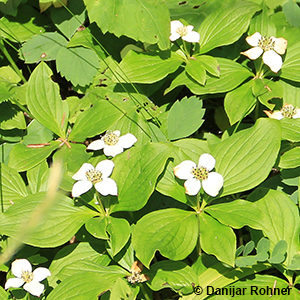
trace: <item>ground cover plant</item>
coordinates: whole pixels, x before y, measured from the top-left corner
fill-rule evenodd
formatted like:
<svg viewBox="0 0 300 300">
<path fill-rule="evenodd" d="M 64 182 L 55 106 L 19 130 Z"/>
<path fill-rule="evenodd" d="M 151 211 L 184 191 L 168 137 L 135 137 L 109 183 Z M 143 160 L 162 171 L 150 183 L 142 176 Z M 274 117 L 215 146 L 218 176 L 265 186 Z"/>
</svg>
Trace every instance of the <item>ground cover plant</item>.
<svg viewBox="0 0 300 300">
<path fill-rule="evenodd" d="M 232 299 L 299 299 L 300 269 L 299 219 L 300 147 L 300 8 L 296 0 L 205 1 L 201 0 L 0 0 L 0 50 L 1 55 L 0 78 L 0 299 L 89 299 Z"/>
</svg>

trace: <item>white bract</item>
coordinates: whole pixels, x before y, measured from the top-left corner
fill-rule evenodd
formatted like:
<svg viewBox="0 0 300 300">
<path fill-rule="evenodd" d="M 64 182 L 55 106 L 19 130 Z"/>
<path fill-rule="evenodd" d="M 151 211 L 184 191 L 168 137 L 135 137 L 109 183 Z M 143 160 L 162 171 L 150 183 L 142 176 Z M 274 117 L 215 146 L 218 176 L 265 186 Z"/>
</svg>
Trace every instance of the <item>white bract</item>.
<svg viewBox="0 0 300 300">
<path fill-rule="evenodd" d="M 123 152 L 125 150 L 124 149 L 132 147 L 137 141 L 136 137 L 132 134 L 128 133 L 120 137 L 120 133 L 119 129 L 114 131 L 107 131 L 105 135 L 100 139 L 94 141 L 88 145 L 87 149 L 90 150 L 98 150 L 103 149 L 104 154 L 107 156 L 111 156 L 113 157 Z"/>
<path fill-rule="evenodd" d="M 186 180 L 184 184 L 185 189 L 187 194 L 192 196 L 197 195 L 201 187 L 201 182 L 205 192 L 212 197 L 216 197 L 223 185 L 223 176 L 216 172 L 210 172 L 215 166 L 215 160 L 213 156 L 209 154 L 205 153 L 200 156 L 199 160 L 198 165 L 192 161 L 188 160 L 184 161 L 178 165 L 174 169 L 174 175 L 180 179 Z"/>
<path fill-rule="evenodd" d="M 99 162 L 95 168 L 89 163 L 84 163 L 77 173 L 73 175 L 72 179 L 79 180 L 73 185 L 72 192 L 72 196 L 77 197 L 91 189 L 94 184 L 97 191 L 101 194 L 105 196 L 110 195 L 117 195 L 117 186 L 115 181 L 109 177 L 113 171 L 114 165 L 113 161 L 109 160 L 104 160 Z"/>
<path fill-rule="evenodd" d="M 271 118 L 279 120 L 280 120 L 284 118 L 289 118 L 293 119 L 300 118 L 300 109 L 293 106 L 294 105 L 288 104 L 284 104 L 281 110 L 276 110 L 272 112 L 270 111 L 264 111 L 270 119 Z"/>
<path fill-rule="evenodd" d="M 51 275 L 50 271 L 47 268 L 41 267 L 36 268 L 32 273 L 32 267 L 30 263 L 27 259 L 18 259 L 11 263 L 11 271 L 16 278 L 10 278 L 6 281 L 5 285 L 5 289 L 14 288 L 19 288 L 24 284 L 23 288 L 28 292 L 33 295 L 39 297 L 43 293 L 44 289 L 44 285 L 39 282 Z"/>
<path fill-rule="evenodd" d="M 200 39 L 200 35 L 198 32 L 194 31 L 193 30 L 194 26 L 191 25 L 185 26 L 179 21 L 177 20 L 173 20 L 175 21 L 171 21 L 171 33 L 170 37 L 169 37 L 171 41 L 174 41 L 181 37 L 184 40 L 188 42 L 193 42 L 198 43 Z"/>
<path fill-rule="evenodd" d="M 254 60 L 258 58 L 258 57 L 262 55 L 262 59 L 265 64 L 269 66 L 272 71 L 276 73 L 281 69 L 282 65 L 282 59 L 280 55 L 282 55 L 285 53 L 287 46 L 287 40 L 281 37 L 280 38 L 276 38 L 272 36 L 270 37 L 266 37 L 262 36 L 258 31 L 252 35 L 247 37 L 246 40 L 249 45 L 253 46 L 253 48 L 241 53 L 249 58 L 249 59 Z"/>
</svg>

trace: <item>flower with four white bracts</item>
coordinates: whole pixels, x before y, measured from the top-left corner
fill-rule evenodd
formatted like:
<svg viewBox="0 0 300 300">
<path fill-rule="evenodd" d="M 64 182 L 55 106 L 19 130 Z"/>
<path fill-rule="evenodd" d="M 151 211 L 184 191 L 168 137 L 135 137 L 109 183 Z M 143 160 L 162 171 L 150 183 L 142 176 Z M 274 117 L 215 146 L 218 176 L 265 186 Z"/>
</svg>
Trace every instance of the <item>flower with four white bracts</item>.
<svg viewBox="0 0 300 300">
<path fill-rule="evenodd" d="M 94 186 L 97 191 L 104 196 L 111 195 L 117 196 L 117 186 L 115 181 L 109 177 L 113 171 L 114 165 L 113 161 L 109 160 L 104 160 L 99 162 L 95 168 L 89 163 L 84 163 L 77 173 L 74 174 L 72 178 L 78 181 L 73 185 L 72 192 L 72 197 L 78 197 L 89 190 Z"/>
<path fill-rule="evenodd" d="M 241 53 L 249 58 L 249 59 L 254 60 L 258 58 L 258 57 L 262 55 L 262 59 L 265 64 L 269 66 L 272 71 L 276 73 L 281 69 L 282 65 L 282 59 L 280 55 L 282 55 L 285 53 L 287 46 L 287 40 L 281 37 L 280 38 L 276 38 L 272 36 L 270 37 L 266 37 L 262 36 L 259 32 L 256 32 L 252 35 L 247 37 L 246 40 L 249 45 L 253 46 L 253 48 Z"/>
<path fill-rule="evenodd" d="M 169 38 L 172 41 L 174 41 L 180 38 L 180 37 L 185 41 L 189 42 L 193 42 L 198 43 L 200 39 L 200 35 L 198 32 L 194 31 L 193 30 L 194 26 L 191 25 L 185 26 L 179 21 L 177 20 L 173 20 L 175 21 L 171 21 L 171 34 Z"/>
<path fill-rule="evenodd" d="M 16 259 L 11 266 L 11 271 L 16 278 L 10 278 L 6 281 L 5 285 L 5 289 L 14 288 L 19 288 L 24 284 L 23 288 L 28 292 L 33 295 L 39 297 L 43 293 L 44 289 L 44 285 L 39 282 L 43 281 L 46 278 L 51 275 L 50 271 L 47 268 L 41 267 L 36 268 L 32 273 L 32 267 L 30 263 L 27 259 Z"/>
<path fill-rule="evenodd" d="M 209 154 L 205 153 L 200 156 L 199 161 L 197 166 L 195 162 L 188 160 L 184 161 L 178 165 L 174 169 L 174 175 L 180 179 L 186 180 L 184 186 L 186 190 L 186 194 L 193 196 L 198 194 L 201 187 L 201 182 L 205 192 L 212 197 L 216 197 L 223 185 L 223 177 L 218 172 L 209 172 L 214 169 L 215 165 L 215 160 L 213 156 Z"/>
<path fill-rule="evenodd" d="M 103 149 L 104 154 L 107 156 L 111 156 L 113 157 L 121 153 L 126 149 L 132 147 L 137 141 L 136 137 L 132 134 L 128 133 L 120 137 L 120 133 L 119 129 L 114 131 L 107 131 L 105 135 L 100 139 L 94 141 L 89 144 L 87 148 L 89 150 L 98 150 Z"/>
<path fill-rule="evenodd" d="M 270 119 L 271 118 L 275 119 L 280 120 L 284 118 L 289 118 L 293 119 L 300 118 L 300 109 L 293 106 L 294 105 L 288 104 L 284 104 L 281 110 L 277 110 L 273 111 L 274 112 L 264 110 L 264 111 Z"/>
</svg>

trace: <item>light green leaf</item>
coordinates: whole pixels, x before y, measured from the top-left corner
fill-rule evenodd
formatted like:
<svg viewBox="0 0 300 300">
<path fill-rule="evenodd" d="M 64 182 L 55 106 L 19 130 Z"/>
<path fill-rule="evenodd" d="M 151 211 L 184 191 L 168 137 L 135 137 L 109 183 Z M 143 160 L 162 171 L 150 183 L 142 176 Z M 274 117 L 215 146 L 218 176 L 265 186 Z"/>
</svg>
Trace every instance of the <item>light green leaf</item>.
<svg viewBox="0 0 300 300">
<path fill-rule="evenodd" d="M 185 70 L 193 79 L 202 85 L 205 85 L 206 79 L 206 72 L 204 67 L 202 63 L 196 58 L 195 58 L 187 61 L 186 65 Z"/>
<path fill-rule="evenodd" d="M 201 24 L 199 29 L 200 37 L 200 53 L 205 53 L 212 49 L 222 45 L 227 45 L 231 44 L 240 38 L 240 37 L 247 29 L 249 25 L 252 16 L 258 9 L 259 11 L 259 6 L 251 2 L 245 1 L 241 1 L 243 2 L 238 2 L 229 9 L 218 9 L 207 17 L 204 20 Z"/>
<path fill-rule="evenodd" d="M 222 194 L 222 196 L 243 191 L 248 190 L 256 186 L 267 178 L 276 160 L 280 146 L 281 136 L 281 132 L 279 124 L 277 120 L 265 119 L 259 119 L 253 127 L 241 131 L 224 140 L 213 149 L 214 156 L 216 160 L 216 170 L 224 177 L 224 184 Z"/>
<path fill-rule="evenodd" d="M 283 78 L 295 81 L 300 81 L 300 42 L 299 42 L 289 47 L 287 47 L 287 53 L 282 67 L 280 76 Z"/>
<path fill-rule="evenodd" d="M 233 89 L 244 81 L 253 74 L 247 69 L 239 64 L 228 59 L 220 58 L 216 58 L 220 66 L 220 79 L 207 73 L 207 80 L 205 86 L 201 85 L 195 81 L 184 72 L 180 73 L 173 81 L 170 86 L 165 93 L 170 91 L 178 86 L 184 85 L 188 87 L 193 93 L 198 95 L 220 93 L 228 91 Z"/>
<path fill-rule="evenodd" d="M 163 194 L 171 197 L 181 202 L 187 203 L 190 197 L 185 193 L 185 189 L 183 185 L 183 182 L 177 179 L 176 178 L 173 171 L 173 168 L 180 163 L 185 160 L 191 160 L 197 162 L 201 154 L 209 152 L 208 144 L 205 141 L 197 139 L 182 139 L 172 143 L 171 155 L 174 159 L 174 162 L 170 161 L 167 166 L 167 167 L 156 186 L 156 190 Z"/>
<path fill-rule="evenodd" d="M 296 142 L 300 141 L 300 119 L 293 119 L 285 118 L 281 120 L 280 119 L 280 123 L 282 131 L 282 139 L 294 142 Z"/>
<path fill-rule="evenodd" d="M 216 58 L 211 56 L 205 55 L 200 55 L 202 56 L 197 56 L 197 60 L 200 61 L 206 70 L 208 72 L 212 75 L 218 77 L 220 76 L 220 66 Z"/>
<path fill-rule="evenodd" d="M 58 51 L 63 47 L 64 49 L 67 45 L 67 40 L 60 34 L 56 32 L 47 32 L 42 34 L 35 36 L 29 40 L 24 44 L 20 50 L 25 59 L 25 63 L 35 63 L 41 61 L 49 61 L 57 59 Z"/>
<path fill-rule="evenodd" d="M 9 167 L 13 168 L 19 172 L 28 170 L 34 167 L 46 159 L 53 151 L 59 147 L 60 142 L 54 141 L 56 142 L 51 142 L 49 146 L 45 146 L 41 148 L 31 148 L 26 146 L 22 144 L 16 144 L 10 152 L 9 157 L 9 161 L 8 163 Z"/>
<path fill-rule="evenodd" d="M 279 167 L 285 169 L 295 168 L 300 166 L 300 147 L 296 147 L 286 152 L 281 156 L 279 164 Z"/>
<path fill-rule="evenodd" d="M 104 34 L 108 31 L 119 37 L 119 36 L 124 35 L 136 40 L 152 44 L 158 43 L 159 48 L 163 50 L 169 48 L 170 23 L 169 12 L 165 4 L 158 0 L 123 0 L 125 1 L 112 0 L 108 2 L 104 0 L 95 1 L 93 0 L 84 0 L 89 16 L 90 22 L 96 22 Z"/>
<path fill-rule="evenodd" d="M 200 241 L 201 247 L 206 253 L 215 255 L 219 260 L 233 266 L 235 262 L 236 240 L 235 234 L 231 228 L 220 223 L 216 220 L 208 215 L 203 213 L 198 216 L 200 223 Z"/>
<path fill-rule="evenodd" d="M 115 283 L 111 290 L 110 298 L 108 299 L 126 299 L 130 300 L 137 299 L 137 296 L 140 290 L 140 289 L 139 285 L 129 285 L 127 280 L 119 278 Z"/>
<path fill-rule="evenodd" d="M 4 164 L 0 164 L 0 186 L 1 192 L 0 190 L 1 211 L 5 210 L 9 207 L 16 201 L 28 195 L 25 184 L 19 173 L 14 170 L 15 169 L 10 168 Z"/>
<path fill-rule="evenodd" d="M 53 133 L 47 128 L 34 119 L 29 124 L 27 128 L 27 135 L 23 137 L 23 142 L 25 145 L 32 144 L 36 144 L 47 143 L 53 139 Z"/>
<path fill-rule="evenodd" d="M 113 207 L 113 211 L 135 211 L 141 209 L 145 204 L 154 190 L 158 176 L 162 173 L 166 162 L 170 154 L 170 148 L 168 144 L 158 143 L 151 143 L 144 146 L 137 146 L 127 150 L 114 158 L 115 168 L 111 177 L 117 182 L 118 188 L 118 203 Z"/>
<path fill-rule="evenodd" d="M 117 108 L 111 101 L 105 100 L 99 100 L 95 105 L 81 114 L 77 119 L 71 132 L 69 136 L 70 140 L 80 141 L 84 141 L 88 137 L 92 137 L 98 134 L 102 133 L 106 130 L 119 119 L 123 116 L 122 111 Z"/>
<path fill-rule="evenodd" d="M 56 247 L 61 245 L 68 241 L 88 219 L 96 215 L 97 213 L 83 206 L 79 207 L 74 206 L 73 202 L 70 198 L 63 195 L 58 195 L 55 203 L 41 219 L 40 223 L 37 225 L 29 235 L 22 238 L 22 242 L 33 246 L 42 247 Z M 45 201 L 46 193 L 37 193 L 24 198 L 11 206 L 4 214 L 0 215 L 0 220 L 1 232 L 12 237 L 20 237 L 19 233 L 32 216 L 33 212 L 42 201 Z"/>
<path fill-rule="evenodd" d="M 168 139 L 173 140 L 189 136 L 197 130 L 202 124 L 204 122 L 203 117 L 205 111 L 202 107 L 202 100 L 194 96 L 190 97 L 191 98 L 186 97 L 179 101 L 177 100 L 172 106 L 169 111 L 168 116 Z M 189 122 L 182 121 L 187 117 L 188 117 Z"/>
<path fill-rule="evenodd" d="M 94 50 L 88 49 L 83 47 L 79 47 L 69 48 L 61 47 L 57 54 L 56 62 L 58 71 L 68 80 L 71 81 L 74 86 L 84 86 L 88 85 L 92 82 L 95 75 L 97 74 L 99 66 L 100 66 L 98 57 Z"/>
<path fill-rule="evenodd" d="M 287 82 L 283 80 L 280 80 L 279 82 L 282 87 L 283 99 L 283 103 L 288 104 L 292 104 L 293 106 L 300 107 L 300 86 L 296 83 L 291 82 Z"/>
<path fill-rule="evenodd" d="M 131 233 L 131 229 L 129 224 L 127 220 L 118 218 L 109 217 L 107 223 L 107 227 L 106 229 L 110 237 L 112 253 L 114 257 L 123 247 L 124 247 L 127 242 L 129 238 Z"/>
<path fill-rule="evenodd" d="M 27 96 L 27 104 L 32 115 L 43 125 L 61 137 L 65 137 L 65 130 L 68 122 L 68 110 L 67 103 L 62 101 L 59 93 L 59 89 L 58 84 L 54 83 L 51 79 L 52 74 L 52 70 L 42 61 L 34 70 L 31 75 L 28 83 Z"/>
<path fill-rule="evenodd" d="M 186 258 L 192 251 L 196 245 L 198 233 L 198 223 L 197 218 L 194 212 L 170 208 L 170 209 L 159 210 L 148 214 L 138 221 L 134 229 L 132 242 L 138 258 L 146 267 L 148 267 L 157 249 L 164 256 L 172 260 L 180 260 Z"/>
<path fill-rule="evenodd" d="M 107 226 L 107 218 L 101 217 L 96 217 L 98 218 L 93 218 L 88 220 L 85 224 L 85 227 L 88 232 L 95 237 L 99 239 L 105 239 L 105 240 L 109 239 L 109 235 L 108 237 L 106 230 Z"/>
<path fill-rule="evenodd" d="M 68 0 L 68 10 L 63 7 L 60 9 L 53 7 L 50 10 L 50 15 L 52 20 L 54 24 L 67 38 L 71 38 L 72 36 L 76 31 L 79 26 L 79 23 L 82 24 L 84 23 L 86 17 L 85 14 L 85 7 L 82 0 Z"/>
<path fill-rule="evenodd" d="M 4 102 L 0 103 L 0 109 L 1 113 L 0 118 L 0 129 L 9 130 L 18 128 L 19 129 L 24 129 L 26 128 L 26 124 L 23 111 L 20 110 L 17 105 L 12 104 L 11 102 L 7 101 L 8 102 Z"/>
<path fill-rule="evenodd" d="M 190 266 L 185 263 L 180 261 L 176 261 L 164 260 L 165 261 L 160 261 L 151 265 L 151 269 L 149 273 L 149 277 L 151 278 L 150 286 L 152 290 L 157 291 L 169 287 L 175 291 L 184 294 L 188 294 L 192 293 L 193 289 L 191 283 L 197 282 L 197 276 L 194 271 Z"/>
<path fill-rule="evenodd" d="M 171 73 L 175 72 L 182 63 L 183 61 L 174 55 L 170 55 L 170 52 L 162 52 L 158 55 L 157 53 L 150 54 L 138 53 L 134 51 L 129 51 L 119 65 L 119 69 L 115 75 L 117 78 L 117 82 L 125 82 L 148 83 L 153 83 L 162 79 Z"/>
<path fill-rule="evenodd" d="M 285 2 L 282 8 L 286 18 L 289 24 L 295 27 L 300 27 L 300 8 L 295 1 L 291 0 L 289 0 Z"/>
<path fill-rule="evenodd" d="M 252 89 L 253 81 L 249 81 L 232 91 L 226 94 L 224 101 L 224 105 L 226 113 L 230 121 L 231 125 L 241 120 L 245 117 L 251 112 L 254 107 L 256 100 L 252 93 Z"/>
<path fill-rule="evenodd" d="M 283 240 L 280 240 L 275 246 L 271 254 L 271 257 L 267 261 L 273 264 L 279 264 L 285 261 L 286 256 L 285 258 L 287 247 L 287 242 Z"/>
<path fill-rule="evenodd" d="M 66 270 L 70 270 L 72 266 L 76 270 L 76 274 L 67 278 L 52 291 L 47 298 L 49 300 L 55 300 L 59 299 L 70 300 L 97 299 L 98 295 L 112 288 L 116 281 L 118 279 L 128 275 L 125 270 L 117 266 L 111 266 L 107 267 L 97 264 L 89 262 L 81 263 L 73 264 L 67 266 Z"/>
<path fill-rule="evenodd" d="M 49 172 L 49 168 L 47 163 L 48 162 L 44 161 L 39 164 L 33 168 L 27 171 L 27 175 L 28 183 L 31 193 L 36 194 L 34 193 L 40 192 L 47 191 L 48 183 Z"/>
<path fill-rule="evenodd" d="M 65 267 L 70 265 L 79 263 L 87 260 L 90 262 L 97 264 L 101 266 L 107 266 L 111 261 L 109 257 L 105 252 L 105 248 L 98 245 L 91 244 L 84 242 L 79 243 L 65 246 L 65 247 L 58 251 L 51 263 L 49 268 L 51 275 L 48 279 L 49 285 L 54 288 L 57 284 L 57 280 L 61 281 L 78 273 L 78 270 L 73 270 L 73 272 L 65 271 Z"/>
<path fill-rule="evenodd" d="M 4 67 L 0 67 L 0 81 L 3 81 L 11 83 L 19 83 L 21 80 L 20 76 L 14 71 L 12 67 L 8 66 L 2 66 Z"/>
<path fill-rule="evenodd" d="M 251 35 L 257 32 L 264 36 L 276 36 L 276 29 L 275 25 L 270 19 L 269 13 L 270 14 L 271 13 L 269 9 L 267 7 L 263 7 L 263 9 L 260 14 L 257 14 L 251 19 L 250 26 L 248 33 L 248 35 Z"/>
</svg>

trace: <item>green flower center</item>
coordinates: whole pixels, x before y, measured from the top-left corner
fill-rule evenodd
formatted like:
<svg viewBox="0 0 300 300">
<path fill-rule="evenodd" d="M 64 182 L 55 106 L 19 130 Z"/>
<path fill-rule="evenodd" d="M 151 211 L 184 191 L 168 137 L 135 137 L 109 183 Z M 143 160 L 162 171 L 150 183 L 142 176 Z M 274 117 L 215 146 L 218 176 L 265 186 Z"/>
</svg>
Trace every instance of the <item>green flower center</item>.
<svg viewBox="0 0 300 300">
<path fill-rule="evenodd" d="M 129 276 L 127 277 L 127 281 L 132 284 L 135 284 L 143 282 L 143 278 L 141 273 L 139 272 L 137 272 L 133 271 L 131 276 Z"/>
<path fill-rule="evenodd" d="M 117 144 L 119 140 L 119 137 L 115 134 L 112 132 L 108 132 L 104 135 L 103 139 L 104 143 L 111 146 Z"/>
<path fill-rule="evenodd" d="M 33 279 L 33 273 L 28 271 L 23 271 L 21 275 L 21 277 L 24 281 L 24 282 L 28 283 L 32 281 Z"/>
<path fill-rule="evenodd" d="M 259 47 L 265 51 L 274 50 L 275 42 L 271 37 L 263 37 L 259 40 L 258 45 Z"/>
<path fill-rule="evenodd" d="M 86 172 L 86 178 L 91 182 L 94 184 L 95 184 L 102 181 L 103 180 L 102 177 L 102 173 L 100 171 L 96 170 L 90 170 Z"/>
<path fill-rule="evenodd" d="M 286 118 L 292 118 L 296 113 L 296 109 L 293 105 L 287 104 L 289 105 L 284 105 L 282 109 L 281 110 L 282 115 Z"/>
<path fill-rule="evenodd" d="M 199 167 L 192 169 L 192 173 L 194 177 L 195 178 L 199 180 L 204 180 L 208 178 L 208 175 L 209 173 L 207 169 L 203 167 L 197 168 Z"/>
<path fill-rule="evenodd" d="M 188 33 L 187 26 L 184 26 L 177 28 L 176 32 L 182 37 L 182 36 L 186 36 Z"/>
</svg>

